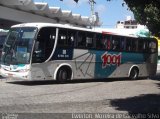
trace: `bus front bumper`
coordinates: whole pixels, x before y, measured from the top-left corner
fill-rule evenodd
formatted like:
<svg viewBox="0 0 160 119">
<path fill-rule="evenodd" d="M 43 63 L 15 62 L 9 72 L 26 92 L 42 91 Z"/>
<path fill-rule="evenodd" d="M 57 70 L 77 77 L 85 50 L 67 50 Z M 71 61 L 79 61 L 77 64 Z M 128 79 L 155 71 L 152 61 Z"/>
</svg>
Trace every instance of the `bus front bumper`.
<svg viewBox="0 0 160 119">
<path fill-rule="evenodd" d="M 15 72 L 7 71 L 1 68 L 1 76 L 4 77 L 12 79 L 17 79 L 20 80 L 18 79 L 23 80 L 30 80 L 30 71 L 22 72 Z"/>
</svg>

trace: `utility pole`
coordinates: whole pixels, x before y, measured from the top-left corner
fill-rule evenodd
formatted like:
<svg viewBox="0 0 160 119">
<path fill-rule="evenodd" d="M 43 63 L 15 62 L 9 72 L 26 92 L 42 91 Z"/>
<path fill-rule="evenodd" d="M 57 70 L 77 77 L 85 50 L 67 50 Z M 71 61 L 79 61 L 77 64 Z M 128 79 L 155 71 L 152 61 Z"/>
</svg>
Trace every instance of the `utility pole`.
<svg viewBox="0 0 160 119">
<path fill-rule="evenodd" d="M 94 14 L 94 4 L 95 4 L 97 3 L 93 0 L 89 0 L 89 2 L 91 6 L 91 16 L 95 15 Z"/>
<path fill-rule="evenodd" d="M 95 0 L 89 0 L 89 3 L 91 7 L 91 13 L 90 17 L 91 27 L 92 27 L 96 25 L 96 26 L 101 24 L 99 24 L 99 19 L 98 12 L 95 12 L 94 9 L 94 4 L 96 4 Z"/>
</svg>

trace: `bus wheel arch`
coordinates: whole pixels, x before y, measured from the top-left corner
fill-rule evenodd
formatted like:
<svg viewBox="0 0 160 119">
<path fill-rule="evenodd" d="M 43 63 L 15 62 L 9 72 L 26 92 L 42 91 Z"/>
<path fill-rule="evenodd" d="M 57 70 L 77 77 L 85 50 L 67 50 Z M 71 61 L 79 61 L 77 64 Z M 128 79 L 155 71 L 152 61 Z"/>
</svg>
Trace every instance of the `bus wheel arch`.
<svg viewBox="0 0 160 119">
<path fill-rule="evenodd" d="M 71 80 L 73 75 L 72 68 L 69 64 L 63 64 L 61 65 L 57 68 L 55 72 L 54 79 L 55 79 L 59 82 L 64 82 L 68 80 Z"/>
<path fill-rule="evenodd" d="M 139 75 L 139 67 L 136 65 L 134 65 L 130 68 L 128 77 L 133 80 L 138 79 Z"/>
</svg>

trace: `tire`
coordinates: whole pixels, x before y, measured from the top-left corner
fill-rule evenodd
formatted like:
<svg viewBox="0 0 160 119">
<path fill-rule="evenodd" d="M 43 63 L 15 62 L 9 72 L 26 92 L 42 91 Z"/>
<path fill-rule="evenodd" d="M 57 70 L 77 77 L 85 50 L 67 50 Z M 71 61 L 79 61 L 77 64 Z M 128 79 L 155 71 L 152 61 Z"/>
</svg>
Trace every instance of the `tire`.
<svg viewBox="0 0 160 119">
<path fill-rule="evenodd" d="M 138 79 L 139 72 L 138 68 L 133 68 L 130 73 L 129 77 L 131 80 L 135 80 Z"/>
<path fill-rule="evenodd" d="M 65 68 L 60 68 L 58 71 L 57 76 L 57 80 L 59 83 L 63 83 L 70 79 L 71 78 L 71 74 L 69 69 L 64 67 Z"/>
</svg>

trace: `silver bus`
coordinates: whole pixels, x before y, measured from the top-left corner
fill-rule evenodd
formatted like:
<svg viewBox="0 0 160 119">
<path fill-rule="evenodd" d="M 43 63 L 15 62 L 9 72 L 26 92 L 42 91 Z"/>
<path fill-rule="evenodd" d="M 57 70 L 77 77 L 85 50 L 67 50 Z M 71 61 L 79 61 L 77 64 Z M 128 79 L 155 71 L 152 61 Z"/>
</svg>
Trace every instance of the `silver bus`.
<svg viewBox="0 0 160 119">
<path fill-rule="evenodd" d="M 93 29 L 76 27 L 69 25 L 56 24 L 44 23 L 27 23 L 16 25 L 11 27 L 3 47 L 2 56 L 1 72 L 3 77 L 10 77 L 14 79 L 33 80 L 52 80 L 63 81 L 75 79 L 90 79 L 113 78 L 128 77 L 132 79 L 136 79 L 139 77 L 146 77 L 151 76 L 156 74 L 157 62 L 157 40 L 153 38 L 144 38 L 133 36 L 126 35 L 122 35 L 98 29 Z"/>
</svg>

